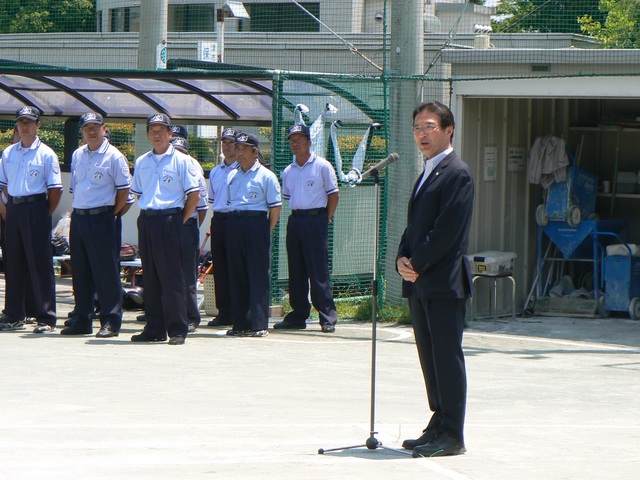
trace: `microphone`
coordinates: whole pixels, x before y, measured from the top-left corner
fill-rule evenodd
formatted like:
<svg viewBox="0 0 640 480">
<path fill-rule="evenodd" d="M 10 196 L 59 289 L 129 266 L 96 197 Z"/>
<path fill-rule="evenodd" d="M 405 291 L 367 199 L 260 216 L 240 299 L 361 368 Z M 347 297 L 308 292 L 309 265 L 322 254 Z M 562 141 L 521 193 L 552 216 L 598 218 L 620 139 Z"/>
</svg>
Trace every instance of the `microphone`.
<svg viewBox="0 0 640 480">
<path fill-rule="evenodd" d="M 360 181 L 364 180 L 370 176 L 376 174 L 383 169 L 389 165 L 394 163 L 399 160 L 399 155 L 396 153 L 391 153 L 390 155 L 375 165 L 365 172 L 361 174 Z"/>
</svg>

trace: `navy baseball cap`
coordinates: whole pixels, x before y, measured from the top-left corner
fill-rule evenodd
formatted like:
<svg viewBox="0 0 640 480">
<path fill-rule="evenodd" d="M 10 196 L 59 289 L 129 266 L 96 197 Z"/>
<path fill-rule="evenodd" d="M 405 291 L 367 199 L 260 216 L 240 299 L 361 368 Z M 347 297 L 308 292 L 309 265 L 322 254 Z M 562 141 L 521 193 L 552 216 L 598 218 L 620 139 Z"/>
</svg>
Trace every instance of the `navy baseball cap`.
<svg viewBox="0 0 640 480">
<path fill-rule="evenodd" d="M 160 113 L 156 113 L 149 116 L 147 120 L 147 127 L 158 124 L 159 125 L 163 125 L 167 127 L 171 127 L 171 121 L 168 115 Z"/>
<path fill-rule="evenodd" d="M 286 138 L 289 139 L 292 135 L 297 134 L 301 134 L 305 135 L 309 140 L 310 138 L 310 132 L 309 128 L 305 125 L 301 124 L 296 124 L 291 127 L 290 128 Z"/>
<path fill-rule="evenodd" d="M 237 135 L 238 136 L 240 132 L 232 128 L 227 128 L 222 132 L 221 139 L 228 138 L 235 140 L 236 140 Z"/>
<path fill-rule="evenodd" d="M 187 154 L 189 153 L 189 143 L 187 139 L 186 138 L 178 137 L 173 137 L 170 141 L 171 145 L 173 145 L 175 149 L 176 149 L 181 152 Z"/>
<path fill-rule="evenodd" d="M 80 128 L 84 127 L 85 125 L 90 124 L 104 125 L 104 120 L 101 114 L 92 112 L 88 112 L 80 117 Z"/>
<path fill-rule="evenodd" d="M 186 127 L 182 125 L 171 125 L 172 136 L 187 139 L 188 137 L 188 131 Z"/>
<path fill-rule="evenodd" d="M 16 119 L 23 118 L 27 118 L 35 121 L 39 121 L 41 113 L 38 108 L 31 106 L 25 106 L 20 109 L 16 111 Z"/>
<path fill-rule="evenodd" d="M 236 138 L 236 144 L 242 144 L 251 146 L 257 149 L 259 148 L 259 143 L 258 139 L 255 135 L 251 134 L 244 133 L 240 133 Z"/>
</svg>

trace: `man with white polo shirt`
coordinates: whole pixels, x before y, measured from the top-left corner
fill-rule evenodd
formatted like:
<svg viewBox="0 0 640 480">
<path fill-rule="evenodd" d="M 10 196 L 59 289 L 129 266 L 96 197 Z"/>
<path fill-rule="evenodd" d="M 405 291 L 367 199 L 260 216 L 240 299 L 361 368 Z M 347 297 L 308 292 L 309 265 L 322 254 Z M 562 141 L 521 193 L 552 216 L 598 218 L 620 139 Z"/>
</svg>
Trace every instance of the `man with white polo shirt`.
<svg viewBox="0 0 640 480">
<path fill-rule="evenodd" d="M 24 106 L 16 112 L 16 121 L 21 141 L 4 150 L 0 167 L 0 182 L 8 202 L 6 206 L 6 255 L 4 259 L 6 274 L 6 312 L 0 319 L 0 331 L 25 329 L 25 312 L 30 311 L 35 315 L 37 324 L 33 333 L 48 333 L 56 330 L 56 309 L 55 284 L 51 246 L 52 215 L 61 200 L 62 184 L 58 157 L 53 150 L 41 142 L 37 134 L 41 124 L 40 111 L 34 106 Z M 28 288 L 32 289 L 31 299 L 26 292 Z"/>
<path fill-rule="evenodd" d="M 61 331 L 61 335 L 83 335 L 93 333 L 91 315 L 94 311 L 94 292 L 99 296 L 101 329 L 95 337 L 106 338 L 118 336 L 122 322 L 122 297 L 119 270 L 119 233 L 116 227 L 116 219 L 127 202 L 131 183 L 131 178 L 127 158 L 105 138 L 106 129 L 101 113 L 88 112 L 80 118 L 80 130 L 85 143 L 72 154 L 70 191 L 73 196 L 73 211 L 71 219 L 70 237 L 71 259 L 75 305 L 74 309 L 75 315 L 68 326 Z"/>
<path fill-rule="evenodd" d="M 339 199 L 337 176 L 333 167 L 328 161 L 311 152 L 311 143 L 309 127 L 301 124 L 296 124 L 291 127 L 287 136 L 294 160 L 282 173 L 283 197 L 288 200 L 291 210 L 288 221 L 286 242 L 288 259 L 289 285 L 289 299 L 292 310 L 282 321 L 274 325 L 274 329 L 305 329 L 307 320 L 311 312 L 311 305 L 308 298 L 310 286 L 312 304 L 318 312 L 321 329 L 323 333 L 334 333 L 337 320 L 337 314 L 330 284 L 328 246 L 328 224 L 332 221 Z"/>
<path fill-rule="evenodd" d="M 229 285 L 229 266 L 227 262 L 226 229 L 229 207 L 227 200 L 227 178 L 230 172 L 237 168 L 235 144 L 238 131 L 232 128 L 227 128 L 222 132 L 221 147 L 224 158 L 222 162 L 210 172 L 208 192 L 208 199 L 213 214 L 210 222 L 211 242 L 211 249 L 215 296 L 215 305 L 218 311 L 218 315 L 208 323 L 208 326 L 217 327 L 233 325 L 233 318 L 231 308 L 231 291 Z"/>
<path fill-rule="evenodd" d="M 227 331 L 227 335 L 235 336 L 263 337 L 268 335 L 268 327 L 270 292 L 271 235 L 278 221 L 281 209 L 281 198 L 280 185 L 275 174 L 258 161 L 259 142 L 256 135 L 241 133 L 236 138 L 236 159 L 240 168 L 232 170 L 227 178 L 227 201 L 229 208 L 227 220 L 226 237 L 227 259 L 229 267 L 229 283 L 231 294 L 231 304 L 234 322 L 233 328 Z"/>
<path fill-rule="evenodd" d="M 153 149 L 139 157 L 135 163 L 134 174 L 131 191 L 139 197 L 140 214 L 137 221 L 140 253 L 144 275 L 144 303 L 146 324 L 142 332 L 131 337 L 131 342 L 153 342 L 164 341 L 169 336 L 169 345 L 184 345 L 188 330 L 186 303 L 186 291 L 182 267 L 183 261 L 181 252 L 182 228 L 194 212 L 200 197 L 196 168 L 190 165 L 185 155 L 177 151 L 171 144 L 171 120 L 166 114 L 156 113 L 147 118 L 147 133 Z"/>
</svg>

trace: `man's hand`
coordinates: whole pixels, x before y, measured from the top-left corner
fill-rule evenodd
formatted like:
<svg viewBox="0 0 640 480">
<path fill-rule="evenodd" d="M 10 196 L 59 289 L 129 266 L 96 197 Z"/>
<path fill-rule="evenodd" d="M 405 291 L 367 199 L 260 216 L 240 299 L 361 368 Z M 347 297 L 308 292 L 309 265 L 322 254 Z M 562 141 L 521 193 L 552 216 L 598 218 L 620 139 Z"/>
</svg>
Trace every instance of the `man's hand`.
<svg viewBox="0 0 640 480">
<path fill-rule="evenodd" d="M 416 281 L 419 275 L 414 269 L 412 265 L 410 260 L 406 257 L 399 257 L 397 260 L 397 269 L 399 273 L 405 281 L 408 281 L 412 283 Z"/>
</svg>

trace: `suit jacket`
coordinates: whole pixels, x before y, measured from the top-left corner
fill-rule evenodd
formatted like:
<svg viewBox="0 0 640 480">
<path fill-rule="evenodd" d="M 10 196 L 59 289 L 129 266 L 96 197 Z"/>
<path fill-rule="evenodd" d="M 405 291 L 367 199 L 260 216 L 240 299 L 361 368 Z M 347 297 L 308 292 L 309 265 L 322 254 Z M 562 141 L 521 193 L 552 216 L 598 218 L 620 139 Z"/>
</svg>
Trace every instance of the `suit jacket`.
<svg viewBox="0 0 640 480">
<path fill-rule="evenodd" d="M 398 257 L 404 256 L 410 259 L 419 276 L 415 283 L 403 281 L 403 296 L 408 298 L 418 290 L 425 298 L 465 298 L 470 295 L 472 282 L 470 265 L 466 257 L 474 194 L 474 185 L 469 166 L 459 158 L 454 151 L 445 157 L 432 172 L 416 194 L 420 179 L 416 182 L 409 202 L 407 225 L 399 245 Z"/>
</svg>

